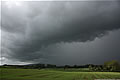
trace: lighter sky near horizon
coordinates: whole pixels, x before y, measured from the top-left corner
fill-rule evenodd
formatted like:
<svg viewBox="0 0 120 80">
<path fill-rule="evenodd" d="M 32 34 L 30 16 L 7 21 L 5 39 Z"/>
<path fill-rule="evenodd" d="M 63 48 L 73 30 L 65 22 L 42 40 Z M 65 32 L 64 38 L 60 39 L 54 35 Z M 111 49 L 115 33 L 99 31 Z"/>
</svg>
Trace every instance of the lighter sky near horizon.
<svg viewBox="0 0 120 80">
<path fill-rule="evenodd" d="M 119 24 L 120 18 L 119 19 L 120 13 L 120 3 L 118 0 L 112 1 L 101 1 L 99 2 L 94 0 L 94 1 L 88 0 L 90 1 L 76 1 L 78 2 L 70 1 L 65 1 L 67 2 L 62 1 L 54 2 L 50 1 L 46 2 L 42 1 L 36 2 L 37 1 L 28 2 L 30 1 L 23 2 L 25 1 L 3 1 L 1 7 L 1 24 L 2 26 L 0 30 L 1 32 L 0 36 L 1 38 L 1 56 L 0 61 L 1 61 L 0 65 L 3 64 L 17 64 L 22 65 L 20 64 L 40 63 L 61 65 L 70 64 L 68 65 L 81 64 L 102 64 L 106 61 L 112 60 L 116 60 L 120 61 L 120 48 L 119 50 L 120 44 L 120 22 Z"/>
</svg>

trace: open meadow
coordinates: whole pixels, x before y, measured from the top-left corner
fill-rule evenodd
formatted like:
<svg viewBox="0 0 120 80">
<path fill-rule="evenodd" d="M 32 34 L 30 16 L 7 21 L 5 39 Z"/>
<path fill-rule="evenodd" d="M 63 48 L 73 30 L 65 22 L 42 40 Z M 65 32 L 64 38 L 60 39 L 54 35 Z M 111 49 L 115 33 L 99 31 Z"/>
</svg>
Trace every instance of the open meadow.
<svg viewBox="0 0 120 80">
<path fill-rule="evenodd" d="M 62 69 L 40 69 L 42 70 L 36 69 L 1 69 L 0 72 L 1 75 L 0 76 L 1 80 L 87 80 L 102 79 L 120 79 L 120 73 L 118 72 L 89 72 L 85 71 L 73 70 L 75 69 L 71 70 L 65 70 L 65 71 Z"/>
</svg>

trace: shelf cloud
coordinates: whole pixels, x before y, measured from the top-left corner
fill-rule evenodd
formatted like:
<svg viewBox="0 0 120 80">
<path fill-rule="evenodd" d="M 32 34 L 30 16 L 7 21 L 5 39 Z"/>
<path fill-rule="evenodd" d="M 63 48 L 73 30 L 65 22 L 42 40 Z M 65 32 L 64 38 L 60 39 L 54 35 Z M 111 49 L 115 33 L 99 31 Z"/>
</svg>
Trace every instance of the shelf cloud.
<svg viewBox="0 0 120 80">
<path fill-rule="evenodd" d="M 86 45 L 86 49 L 87 47 L 86 43 L 90 42 L 90 45 L 92 41 L 94 43 L 96 38 L 100 39 L 108 34 L 117 30 L 118 30 L 119 33 L 120 23 L 120 2 L 118 1 L 88 1 L 72 2 L 68 1 L 62 2 L 63 1 L 59 2 L 20 2 L 21 6 L 14 4 L 10 7 L 9 8 L 7 4 L 6 6 L 6 2 L 2 2 L 1 14 L 2 20 L 1 25 L 2 23 L 2 29 L 1 27 L 2 35 L 1 33 L 2 43 L 1 41 L 2 46 L 1 51 L 2 49 L 2 56 L 12 60 L 14 59 L 18 61 L 25 62 L 31 62 L 35 63 L 44 62 L 42 63 L 48 62 L 52 63 L 57 63 L 57 61 L 55 62 L 56 58 L 65 56 L 70 55 L 69 53 L 74 54 L 75 54 L 73 51 L 73 53 L 69 52 L 69 46 L 80 45 Z M 89 54 L 89 52 L 85 52 L 86 54 L 82 54 L 78 56 L 84 56 L 88 54 Z M 86 59 L 85 63 L 89 63 L 89 59 Z M 72 51 L 76 50 L 73 46 L 70 51 L 72 50 Z M 70 45 L 66 47 L 63 46 L 66 46 L 66 44 Z M 68 64 L 70 60 L 71 61 L 72 60 L 68 59 Z M 95 51 L 91 49 L 93 52 Z M 85 51 L 81 51 L 81 53 L 83 52 Z M 76 57 L 78 54 L 76 53 Z M 65 53 L 66 51 L 66 54 L 62 54 Z"/>
</svg>

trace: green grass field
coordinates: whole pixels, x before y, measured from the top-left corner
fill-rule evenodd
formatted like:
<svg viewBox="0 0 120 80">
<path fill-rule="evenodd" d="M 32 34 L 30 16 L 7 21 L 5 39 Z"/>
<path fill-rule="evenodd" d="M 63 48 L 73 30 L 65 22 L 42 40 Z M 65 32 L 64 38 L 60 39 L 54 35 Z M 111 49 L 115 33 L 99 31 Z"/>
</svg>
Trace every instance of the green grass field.
<svg viewBox="0 0 120 80">
<path fill-rule="evenodd" d="M 34 69 L 1 69 L 0 72 L 1 76 L 0 74 L 0 79 L 3 80 L 87 80 L 102 79 L 120 79 L 120 73 L 116 72 L 81 72 L 78 70 L 67 70 L 65 71 L 61 69 L 62 70 L 53 69 L 55 70 L 49 69 L 40 69 L 42 70 Z"/>
</svg>

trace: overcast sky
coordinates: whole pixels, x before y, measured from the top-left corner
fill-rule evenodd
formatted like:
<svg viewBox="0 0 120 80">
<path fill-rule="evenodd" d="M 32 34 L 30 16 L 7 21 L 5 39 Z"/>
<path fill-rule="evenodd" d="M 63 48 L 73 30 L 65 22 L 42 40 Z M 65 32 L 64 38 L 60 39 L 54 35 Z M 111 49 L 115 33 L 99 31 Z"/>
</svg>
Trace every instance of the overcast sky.
<svg viewBox="0 0 120 80">
<path fill-rule="evenodd" d="M 39 63 L 47 63 L 59 65 L 63 65 L 68 64 L 72 65 L 77 64 L 102 64 L 106 61 L 112 60 L 116 60 L 120 61 L 120 1 L 116 0 L 112 1 L 79 1 L 69 2 L 71 1 L 45 2 L 40 1 L 38 2 L 8 2 L 2 2 L 1 13 L 1 22 L 2 26 L 0 30 L 1 32 L 1 56 L 0 60 L 3 62 L 0 64 L 18 64 Z"/>
</svg>

